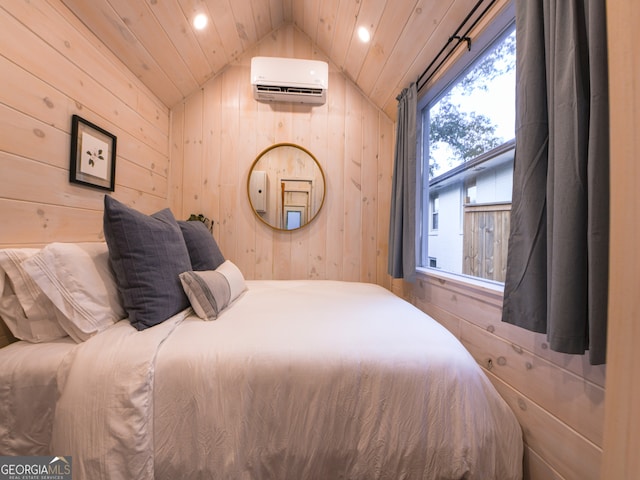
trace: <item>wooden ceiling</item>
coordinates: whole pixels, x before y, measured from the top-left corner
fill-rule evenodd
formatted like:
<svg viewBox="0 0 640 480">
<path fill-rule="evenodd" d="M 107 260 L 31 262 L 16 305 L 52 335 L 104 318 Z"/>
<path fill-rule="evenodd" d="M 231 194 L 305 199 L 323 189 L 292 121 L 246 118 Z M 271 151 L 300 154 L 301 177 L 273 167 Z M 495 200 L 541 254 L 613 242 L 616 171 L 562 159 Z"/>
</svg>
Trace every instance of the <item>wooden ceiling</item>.
<svg viewBox="0 0 640 480">
<path fill-rule="evenodd" d="M 381 109 L 395 119 L 396 95 L 417 78 L 436 55 L 478 0 L 90 0 L 62 0 L 65 5 L 133 72 L 170 108 L 196 90 L 264 37 L 285 24 L 293 23 L 312 40 L 317 47 Z M 210 19 L 207 28 L 197 32 L 192 26 L 192 17 L 203 11 Z M 357 30 L 362 25 L 371 31 L 371 42 L 363 43 L 358 39 Z"/>
</svg>

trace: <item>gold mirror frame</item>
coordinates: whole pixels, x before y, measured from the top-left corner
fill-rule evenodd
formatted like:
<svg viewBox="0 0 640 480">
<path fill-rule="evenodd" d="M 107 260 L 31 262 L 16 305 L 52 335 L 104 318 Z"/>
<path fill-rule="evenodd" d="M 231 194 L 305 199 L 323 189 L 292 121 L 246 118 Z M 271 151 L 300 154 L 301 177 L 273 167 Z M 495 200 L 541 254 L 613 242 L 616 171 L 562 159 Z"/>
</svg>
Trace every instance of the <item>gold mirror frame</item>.
<svg viewBox="0 0 640 480">
<path fill-rule="evenodd" d="M 306 227 L 317 217 L 323 206 L 326 194 L 326 181 L 323 169 L 314 155 L 304 147 L 293 143 L 278 143 L 268 147 L 259 154 L 251 165 L 247 179 L 247 196 L 254 214 L 265 224 L 278 231 L 294 231 Z"/>
</svg>

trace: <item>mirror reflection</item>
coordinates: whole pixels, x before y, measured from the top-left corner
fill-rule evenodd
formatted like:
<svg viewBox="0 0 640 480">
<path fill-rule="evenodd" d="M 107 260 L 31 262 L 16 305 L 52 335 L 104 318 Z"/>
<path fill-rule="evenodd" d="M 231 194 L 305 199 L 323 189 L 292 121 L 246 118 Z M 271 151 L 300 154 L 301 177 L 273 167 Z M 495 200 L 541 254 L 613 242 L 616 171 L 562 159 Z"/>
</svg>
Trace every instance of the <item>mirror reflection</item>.
<svg viewBox="0 0 640 480">
<path fill-rule="evenodd" d="M 301 146 L 290 143 L 279 143 L 269 147 L 259 154 L 250 170 L 247 184 L 249 200 L 253 210 L 260 220 L 277 230 L 293 230 L 304 227 L 316 217 L 324 202 L 325 190 L 325 182 L 324 173 L 316 159 L 310 152 Z"/>
</svg>

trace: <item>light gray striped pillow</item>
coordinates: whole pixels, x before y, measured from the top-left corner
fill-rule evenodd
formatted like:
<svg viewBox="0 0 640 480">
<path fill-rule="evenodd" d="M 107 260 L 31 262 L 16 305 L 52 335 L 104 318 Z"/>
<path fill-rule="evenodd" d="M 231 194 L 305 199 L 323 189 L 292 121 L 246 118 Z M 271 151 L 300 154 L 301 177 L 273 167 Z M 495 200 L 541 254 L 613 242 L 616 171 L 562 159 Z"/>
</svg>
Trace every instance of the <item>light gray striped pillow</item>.
<svg viewBox="0 0 640 480">
<path fill-rule="evenodd" d="M 238 268 L 231 261 L 227 260 L 215 270 L 203 271 L 187 271 L 179 275 L 181 283 L 195 313 L 204 320 L 215 320 L 222 311 L 234 302 L 246 289 L 244 277 Z"/>
</svg>

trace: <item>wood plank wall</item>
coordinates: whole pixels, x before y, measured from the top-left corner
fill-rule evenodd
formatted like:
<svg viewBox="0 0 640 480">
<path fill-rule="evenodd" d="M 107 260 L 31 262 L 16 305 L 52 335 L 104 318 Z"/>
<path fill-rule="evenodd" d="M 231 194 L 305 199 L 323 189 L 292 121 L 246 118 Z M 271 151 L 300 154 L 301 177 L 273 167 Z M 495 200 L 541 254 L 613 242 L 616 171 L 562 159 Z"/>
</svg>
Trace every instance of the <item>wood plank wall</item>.
<svg viewBox="0 0 640 480">
<path fill-rule="evenodd" d="M 640 359 L 640 258 L 637 233 L 640 225 L 640 197 L 637 192 L 640 167 L 638 160 L 640 153 L 640 70 L 638 60 L 640 56 L 640 4 L 635 0 L 607 1 L 611 131 L 611 238 L 609 289 L 609 307 L 607 401 L 605 420 L 602 480 L 614 479 L 629 480 L 640 478 Z"/>
<path fill-rule="evenodd" d="M 276 30 L 202 88 L 171 110 L 171 154 L 175 168 L 170 196 L 172 210 L 185 218 L 191 213 L 201 213 L 215 220 L 214 234 L 224 255 L 239 266 L 247 278 L 258 279 L 318 278 L 363 281 L 390 285 L 386 270 L 386 251 L 393 154 L 394 123 L 378 109 L 331 63 L 327 104 L 317 107 L 279 103 L 261 103 L 254 100 L 250 83 L 250 61 L 253 56 L 275 56 L 328 60 L 296 26 L 289 25 Z M 316 157 L 326 176 L 326 198 L 322 211 L 309 226 L 294 232 L 274 231 L 257 219 L 248 204 L 247 179 L 252 161 L 267 147 L 278 142 L 291 142 L 305 147 Z"/>
<path fill-rule="evenodd" d="M 148 211 L 166 206 L 168 193 L 169 155 L 168 149 L 169 111 L 59 2 L 43 0 L 36 2 L 4 2 L 0 8 L 0 69 L 3 73 L 0 91 L 0 166 L 3 173 L 0 182 L 0 212 L 1 216 L 0 245 L 41 244 L 52 241 L 89 241 L 102 239 L 103 191 L 68 183 L 71 119 L 75 113 L 118 136 L 116 184 L 115 197 Z"/>
<path fill-rule="evenodd" d="M 69 183 L 69 168 L 71 116 L 77 114 L 118 136 L 115 197 L 148 213 L 167 206 L 169 185 L 169 110 L 127 69 L 58 0 L 39 0 L 35 2 L 18 1 L 2 2 L 0 12 L 0 247 L 40 245 L 53 241 L 94 241 L 102 239 L 103 191 Z M 8 339 L 0 330 L 0 344 Z"/>
</svg>

